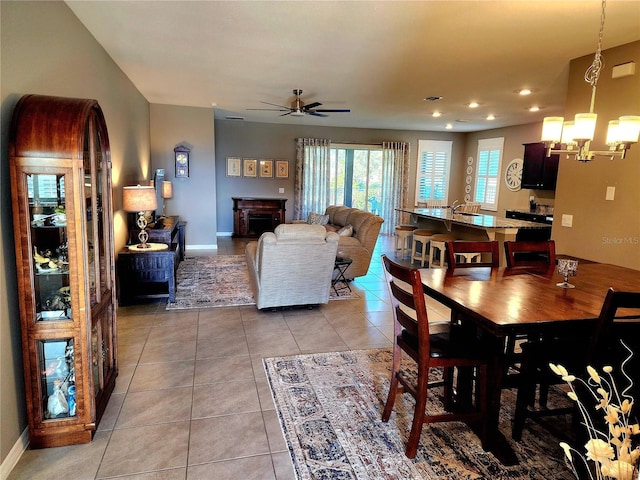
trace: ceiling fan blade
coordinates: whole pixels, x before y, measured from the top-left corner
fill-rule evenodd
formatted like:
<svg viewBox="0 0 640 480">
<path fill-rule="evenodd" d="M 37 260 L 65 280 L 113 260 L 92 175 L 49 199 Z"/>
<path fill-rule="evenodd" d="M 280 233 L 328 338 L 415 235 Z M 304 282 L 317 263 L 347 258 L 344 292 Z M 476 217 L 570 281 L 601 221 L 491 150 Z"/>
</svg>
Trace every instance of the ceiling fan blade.
<svg viewBox="0 0 640 480">
<path fill-rule="evenodd" d="M 258 108 L 249 108 L 245 110 L 264 111 L 289 111 L 289 109 L 276 109 Z"/>
<path fill-rule="evenodd" d="M 320 112 L 339 113 L 347 113 L 351 111 L 350 109 L 316 109 L 315 112 Z"/>
<path fill-rule="evenodd" d="M 306 110 L 314 109 L 314 108 L 319 106 L 323 104 L 319 102 L 314 102 L 307 105 L 303 105 L 305 106 L 303 108 Z"/>
<path fill-rule="evenodd" d="M 284 116 L 289 115 L 293 112 L 292 111 L 288 111 L 288 112 L 281 115 L 279 116 Z"/>
<path fill-rule="evenodd" d="M 313 116 L 324 117 L 328 117 L 328 115 L 322 113 L 318 113 L 315 111 L 310 111 L 306 112 L 306 113 Z"/>
<path fill-rule="evenodd" d="M 279 107 L 283 109 L 289 110 L 290 108 L 291 107 L 281 105 L 268 102 L 261 101 L 260 103 L 261 103 L 274 106 Z"/>
</svg>

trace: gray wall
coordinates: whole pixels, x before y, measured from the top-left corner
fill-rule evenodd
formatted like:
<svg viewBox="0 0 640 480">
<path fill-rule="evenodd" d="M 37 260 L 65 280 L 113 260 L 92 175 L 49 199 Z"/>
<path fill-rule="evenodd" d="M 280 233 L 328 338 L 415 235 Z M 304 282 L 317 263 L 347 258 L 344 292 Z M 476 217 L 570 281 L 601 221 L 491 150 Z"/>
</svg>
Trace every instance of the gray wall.
<svg viewBox="0 0 640 480">
<path fill-rule="evenodd" d="M 88 32 L 63 2 L 13 2 L 1 1 L 0 5 L 1 27 L 1 104 L 0 213 L 0 408 L 0 458 L 3 463 L 27 424 L 25 408 L 16 279 L 16 273 L 8 163 L 8 133 L 14 106 L 21 96 L 28 93 L 96 99 L 103 109 L 110 138 L 113 169 L 116 251 L 123 247 L 127 235 L 125 217 L 121 209 L 121 187 L 146 179 L 150 167 L 149 148 L 149 105 L 135 87 Z"/>
<path fill-rule="evenodd" d="M 414 184 L 418 139 L 453 140 L 452 158 L 455 165 L 462 163 L 465 135 L 460 133 L 346 128 L 306 126 L 301 118 L 301 125 L 282 125 L 247 122 L 235 120 L 215 120 L 216 144 L 217 209 L 218 234 L 226 234 L 233 231 L 233 204 L 231 197 L 253 196 L 262 197 L 287 198 L 286 209 L 286 221 L 292 220 L 295 152 L 295 138 L 303 137 L 316 138 L 326 138 L 336 143 L 379 144 L 384 141 L 402 141 L 410 143 L 411 153 L 411 164 L 409 200 L 414 198 Z M 226 177 L 226 157 L 237 157 L 262 159 L 289 160 L 289 179 L 230 177 Z M 452 172 L 452 183 L 451 198 L 463 198 L 461 167 Z M 278 193 L 281 187 L 285 189 L 285 194 Z"/>
<path fill-rule="evenodd" d="M 216 244 L 216 176 L 214 147 L 215 143 L 213 109 L 152 104 L 150 108 L 151 116 L 151 153 L 153 169 L 165 168 L 165 179 L 173 182 L 173 198 L 166 200 L 167 215 L 179 215 L 181 219 L 187 222 L 185 230 L 187 249 L 214 248 Z M 175 178 L 174 148 L 180 144 L 190 148 L 190 178 Z"/>
</svg>

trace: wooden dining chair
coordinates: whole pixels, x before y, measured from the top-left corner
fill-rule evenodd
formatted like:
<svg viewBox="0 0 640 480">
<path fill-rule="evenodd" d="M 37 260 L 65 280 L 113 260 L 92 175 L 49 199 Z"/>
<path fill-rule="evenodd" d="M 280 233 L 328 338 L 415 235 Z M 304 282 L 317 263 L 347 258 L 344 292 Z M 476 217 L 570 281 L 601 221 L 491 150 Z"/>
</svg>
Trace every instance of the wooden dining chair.
<svg viewBox="0 0 640 480">
<path fill-rule="evenodd" d="M 487 267 L 497 268 L 499 265 L 499 241 L 448 241 L 446 247 L 449 270 L 455 270 L 456 268 Z M 480 254 L 480 260 L 476 262 L 461 262 L 458 257 L 470 254 Z M 483 259 L 487 254 L 490 254 L 491 260 Z"/>
<path fill-rule="evenodd" d="M 464 421 L 478 425 L 479 435 L 484 445 L 486 439 L 487 425 L 487 372 L 488 358 L 482 346 L 475 337 L 469 338 L 456 326 L 448 323 L 444 326 L 439 323 L 437 332 L 431 331 L 419 269 L 404 266 L 394 262 L 385 255 L 381 255 L 392 303 L 394 322 L 393 356 L 390 388 L 382 416 L 384 423 L 389 420 L 398 391 L 411 393 L 415 400 L 415 406 L 411 428 L 405 452 L 408 458 L 415 458 L 422 428 L 424 423 Z M 429 388 L 444 386 L 445 405 L 451 404 L 447 401 L 452 397 L 453 367 L 475 369 L 475 405 L 467 411 L 427 415 L 425 411 Z M 406 375 L 401 367 L 402 351 L 417 363 L 417 382 L 410 373 Z M 429 369 L 443 367 L 443 381 L 428 383 Z"/>
<path fill-rule="evenodd" d="M 640 352 L 640 292 L 630 292 L 616 291 L 610 287 L 605 298 L 598 319 L 593 328 L 581 337 L 576 331 L 567 337 L 544 338 L 523 344 L 522 363 L 513 422 L 512 439 L 519 441 L 527 418 L 537 419 L 547 416 L 574 413 L 574 408 L 547 408 L 546 398 L 539 398 L 540 409 L 534 409 L 536 387 L 540 385 L 556 384 L 565 382 L 549 370 L 549 363 L 563 365 L 572 375 L 585 376 L 587 364 L 596 367 L 611 365 L 619 372 L 621 363 L 626 359 L 628 353 L 620 344 L 621 339 L 636 353 Z M 636 380 L 640 374 L 640 361 L 633 359 L 628 364 L 627 374 Z M 634 398 L 638 395 L 638 385 L 633 385 L 636 391 Z"/>
<path fill-rule="evenodd" d="M 547 241 L 504 241 L 505 255 L 508 267 L 537 267 L 552 266 L 556 264 L 555 243 L 552 239 Z"/>
</svg>

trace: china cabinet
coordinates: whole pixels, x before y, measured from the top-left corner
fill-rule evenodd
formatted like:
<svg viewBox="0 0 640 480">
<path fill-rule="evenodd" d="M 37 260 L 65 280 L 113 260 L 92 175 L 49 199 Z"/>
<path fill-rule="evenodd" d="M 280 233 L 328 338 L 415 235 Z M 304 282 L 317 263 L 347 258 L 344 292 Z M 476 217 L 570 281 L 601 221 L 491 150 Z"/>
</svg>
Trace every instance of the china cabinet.
<svg viewBox="0 0 640 480">
<path fill-rule="evenodd" d="M 117 370 L 116 312 L 110 153 L 107 131 L 101 108 L 95 100 L 26 95 L 19 100 L 14 111 L 10 134 L 10 168 L 25 382 L 31 447 L 38 448 L 90 442 L 114 387 Z"/>
</svg>

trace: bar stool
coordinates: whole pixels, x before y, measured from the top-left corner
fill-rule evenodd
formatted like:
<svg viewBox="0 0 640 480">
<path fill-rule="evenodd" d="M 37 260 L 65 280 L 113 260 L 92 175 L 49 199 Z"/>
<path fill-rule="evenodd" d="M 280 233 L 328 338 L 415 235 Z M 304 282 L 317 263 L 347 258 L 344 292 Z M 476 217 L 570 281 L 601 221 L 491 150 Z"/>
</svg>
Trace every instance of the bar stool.
<svg viewBox="0 0 640 480">
<path fill-rule="evenodd" d="M 414 260 L 419 260 L 421 267 L 424 267 L 424 263 L 425 261 L 429 262 L 428 254 L 429 248 L 428 249 L 430 240 L 435 233 L 432 231 L 422 229 L 418 229 L 413 231 L 413 240 L 411 254 L 411 263 L 413 264 Z M 421 245 L 421 250 L 417 253 L 417 245 L 419 242 Z M 426 264 L 429 266 L 429 263 Z"/>
<path fill-rule="evenodd" d="M 411 239 L 413 233 L 417 228 L 416 226 L 407 224 L 402 224 L 395 227 L 395 255 L 397 258 L 399 250 L 401 253 L 401 258 L 404 258 L 406 250 L 408 252 Z"/>
<path fill-rule="evenodd" d="M 429 262 L 430 268 L 434 263 L 436 250 L 439 250 L 440 256 L 439 267 L 443 269 L 446 256 L 446 242 L 456 240 L 455 236 L 448 234 L 436 234 L 431 237 L 430 246 L 431 244 L 431 250 Z"/>
<path fill-rule="evenodd" d="M 455 254 L 463 258 L 465 263 L 472 263 L 476 258 L 479 262 L 481 258 L 481 253 L 457 253 Z"/>
</svg>

